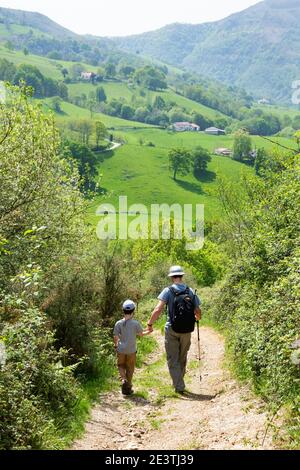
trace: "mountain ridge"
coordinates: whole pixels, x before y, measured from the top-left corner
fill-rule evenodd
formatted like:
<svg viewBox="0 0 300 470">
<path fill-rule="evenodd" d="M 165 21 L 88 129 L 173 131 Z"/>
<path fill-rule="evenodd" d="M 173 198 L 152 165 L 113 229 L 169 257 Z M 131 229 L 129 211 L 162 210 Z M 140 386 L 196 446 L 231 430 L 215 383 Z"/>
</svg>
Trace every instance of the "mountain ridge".
<svg viewBox="0 0 300 470">
<path fill-rule="evenodd" d="M 191 71 L 244 88 L 257 96 L 287 102 L 290 98 L 292 81 L 300 78 L 300 60 L 295 52 L 300 44 L 300 31 L 298 27 L 298 20 L 300 13 L 300 2 L 293 0 L 265 0 L 218 21 L 196 25 L 180 24 L 176 23 L 154 31 L 123 38 L 113 38 L 114 42 L 120 49 L 145 55 L 161 60 L 172 65 L 176 64 Z"/>
<path fill-rule="evenodd" d="M 79 35 L 64 27 L 52 20 L 47 16 L 38 12 L 31 11 L 27 11 L 16 9 L 0 7 L 0 17 L 4 22 L 8 23 L 19 24 L 30 27 L 38 29 L 43 32 L 57 37 L 62 38 L 67 36 L 72 37 L 80 37 Z"/>
</svg>

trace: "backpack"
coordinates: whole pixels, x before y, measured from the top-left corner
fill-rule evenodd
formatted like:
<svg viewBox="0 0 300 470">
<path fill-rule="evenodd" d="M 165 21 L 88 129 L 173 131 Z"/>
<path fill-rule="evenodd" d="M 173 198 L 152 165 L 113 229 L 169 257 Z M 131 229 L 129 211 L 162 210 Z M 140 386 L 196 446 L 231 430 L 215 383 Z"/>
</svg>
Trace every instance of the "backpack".
<svg viewBox="0 0 300 470">
<path fill-rule="evenodd" d="M 170 318 L 172 329 L 177 333 L 191 333 L 194 331 L 196 322 L 195 315 L 194 310 L 195 312 L 195 294 L 192 298 L 189 287 L 186 287 L 185 291 L 180 292 L 173 288 L 173 285 L 169 287 L 174 296 L 173 305 L 173 314 L 170 313 Z"/>
</svg>

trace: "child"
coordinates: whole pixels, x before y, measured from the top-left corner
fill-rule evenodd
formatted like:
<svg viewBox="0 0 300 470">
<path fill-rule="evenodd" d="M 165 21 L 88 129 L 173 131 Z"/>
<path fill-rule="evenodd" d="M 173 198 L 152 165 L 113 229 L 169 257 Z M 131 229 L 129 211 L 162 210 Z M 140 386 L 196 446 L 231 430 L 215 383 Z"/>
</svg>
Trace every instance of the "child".
<svg viewBox="0 0 300 470">
<path fill-rule="evenodd" d="M 132 384 L 132 379 L 136 362 L 136 351 L 137 353 L 136 340 L 136 336 L 145 336 L 151 333 L 149 330 L 144 330 L 138 321 L 133 319 L 134 314 L 136 307 L 135 303 L 130 300 L 126 300 L 123 305 L 124 318 L 116 323 L 114 329 L 114 343 L 117 354 L 118 366 L 121 382 L 122 380 L 122 391 L 123 395 L 133 395 Z"/>
</svg>

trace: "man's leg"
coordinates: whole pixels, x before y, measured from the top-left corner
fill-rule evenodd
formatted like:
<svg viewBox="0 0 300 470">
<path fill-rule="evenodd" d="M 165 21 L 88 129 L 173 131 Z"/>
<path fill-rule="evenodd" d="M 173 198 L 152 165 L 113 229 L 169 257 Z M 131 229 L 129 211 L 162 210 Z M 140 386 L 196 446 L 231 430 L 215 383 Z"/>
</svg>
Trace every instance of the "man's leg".
<svg viewBox="0 0 300 470">
<path fill-rule="evenodd" d="M 191 333 L 186 333 L 188 334 L 181 334 L 180 337 L 180 364 L 182 375 L 182 380 L 184 380 L 184 378 L 186 371 L 187 361 L 187 357 L 191 344 Z"/>
<path fill-rule="evenodd" d="M 167 356 L 167 360 L 170 374 L 172 379 L 175 390 L 180 392 L 184 391 L 185 385 L 183 380 L 182 371 L 180 363 L 180 335 L 174 332 L 171 327 L 165 329 L 165 347 Z"/>
</svg>

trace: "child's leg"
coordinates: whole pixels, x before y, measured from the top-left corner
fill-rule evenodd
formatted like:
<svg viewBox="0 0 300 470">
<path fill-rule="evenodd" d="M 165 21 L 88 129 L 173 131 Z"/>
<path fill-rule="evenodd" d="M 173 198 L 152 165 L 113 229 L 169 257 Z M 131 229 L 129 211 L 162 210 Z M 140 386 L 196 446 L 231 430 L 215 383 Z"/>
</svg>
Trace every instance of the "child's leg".
<svg viewBox="0 0 300 470">
<path fill-rule="evenodd" d="M 136 362 L 136 353 L 134 353 L 126 356 L 126 375 L 127 381 L 130 387 L 132 386 L 132 380 L 135 368 Z"/>
<path fill-rule="evenodd" d="M 118 353 L 117 356 L 117 364 L 121 381 L 123 382 L 127 380 L 126 375 L 126 355 L 124 354 Z"/>
</svg>

